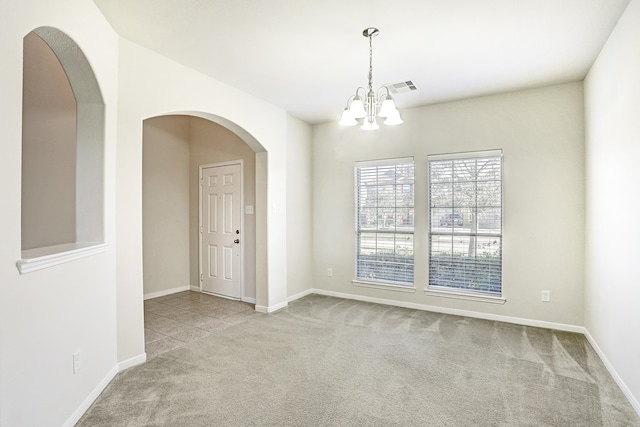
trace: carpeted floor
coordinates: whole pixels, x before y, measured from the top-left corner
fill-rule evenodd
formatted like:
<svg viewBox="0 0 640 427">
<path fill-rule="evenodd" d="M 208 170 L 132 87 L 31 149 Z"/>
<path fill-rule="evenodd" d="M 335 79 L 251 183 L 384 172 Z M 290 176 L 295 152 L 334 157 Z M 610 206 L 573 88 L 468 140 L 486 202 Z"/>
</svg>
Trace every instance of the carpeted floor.
<svg viewBox="0 0 640 427">
<path fill-rule="evenodd" d="M 640 420 L 583 335 L 312 295 L 290 304 L 288 308 L 269 315 L 258 315 L 152 358 L 147 363 L 119 373 L 76 426 L 172 426 L 515 426 L 640 426 Z"/>
</svg>

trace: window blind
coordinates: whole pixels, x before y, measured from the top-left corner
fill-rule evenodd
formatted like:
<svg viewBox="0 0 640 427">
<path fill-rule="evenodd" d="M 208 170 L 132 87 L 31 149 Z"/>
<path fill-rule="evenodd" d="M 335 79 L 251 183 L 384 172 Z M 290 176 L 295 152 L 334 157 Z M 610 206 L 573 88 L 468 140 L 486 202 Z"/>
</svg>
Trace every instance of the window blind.
<svg viewBox="0 0 640 427">
<path fill-rule="evenodd" d="M 414 210 L 414 160 L 405 158 L 357 163 L 355 169 L 356 223 L 356 258 L 355 275 L 357 280 L 413 286 Z"/>
<path fill-rule="evenodd" d="M 502 156 L 501 151 L 475 154 L 471 152 L 448 157 L 429 157 L 429 287 L 453 290 L 481 292 L 496 295 L 502 295 Z"/>
</svg>

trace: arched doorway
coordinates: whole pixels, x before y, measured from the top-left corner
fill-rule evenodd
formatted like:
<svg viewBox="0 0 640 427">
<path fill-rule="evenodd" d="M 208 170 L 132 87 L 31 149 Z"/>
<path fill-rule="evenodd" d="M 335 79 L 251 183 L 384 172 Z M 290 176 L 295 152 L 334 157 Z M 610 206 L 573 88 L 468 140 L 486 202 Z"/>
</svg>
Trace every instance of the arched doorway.
<svg viewBox="0 0 640 427">
<path fill-rule="evenodd" d="M 242 255 L 241 294 L 236 296 L 241 300 L 255 304 L 256 298 L 258 223 L 255 213 L 260 190 L 259 184 L 256 152 L 244 139 L 226 127 L 209 119 L 187 114 L 174 114 L 149 118 L 143 122 L 143 190 L 143 296 L 148 299 L 186 290 L 201 290 L 204 269 L 200 261 L 207 262 L 200 255 L 199 239 L 202 235 L 200 201 L 200 166 L 221 163 L 242 163 L 242 230 L 235 230 L 241 243 L 238 247 Z"/>
</svg>

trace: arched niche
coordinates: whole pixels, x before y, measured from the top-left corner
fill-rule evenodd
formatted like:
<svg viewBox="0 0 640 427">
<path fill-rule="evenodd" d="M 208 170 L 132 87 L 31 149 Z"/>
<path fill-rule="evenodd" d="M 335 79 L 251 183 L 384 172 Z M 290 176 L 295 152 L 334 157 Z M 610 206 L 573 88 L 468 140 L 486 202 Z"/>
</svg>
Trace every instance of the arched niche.
<svg viewBox="0 0 640 427">
<path fill-rule="evenodd" d="M 77 44 L 66 34 L 52 27 L 39 27 L 26 36 L 24 45 L 23 122 L 22 233 L 22 258 L 17 264 L 21 274 L 48 267 L 104 250 L 104 149 L 105 105 L 96 77 L 87 59 Z M 69 230 L 57 235 L 47 231 L 58 227 L 57 220 L 51 213 L 58 202 L 55 194 L 45 197 L 50 174 L 67 174 L 52 191 L 61 193 L 61 203 L 72 204 L 58 209 L 61 222 Z M 73 158 L 51 161 L 33 154 L 44 148 L 55 152 L 56 148 L 49 145 L 55 140 L 75 139 L 62 143 Z M 66 96 L 64 86 L 69 86 L 75 104 L 74 111 L 60 111 L 59 108 L 71 108 L 72 102 L 63 104 L 47 101 L 47 97 L 55 94 Z M 75 132 L 69 132 L 67 115 L 75 113 Z M 42 66 L 44 74 L 33 74 L 29 67 Z M 67 124 L 59 127 L 57 121 L 63 116 Z M 45 76 L 44 81 L 33 81 L 32 76 Z M 52 78 L 47 72 L 58 73 L 58 77 Z M 36 112 L 26 110 L 33 107 L 40 110 Z M 64 132 L 59 139 L 57 132 Z M 37 99 L 24 99 L 29 96 Z"/>
</svg>

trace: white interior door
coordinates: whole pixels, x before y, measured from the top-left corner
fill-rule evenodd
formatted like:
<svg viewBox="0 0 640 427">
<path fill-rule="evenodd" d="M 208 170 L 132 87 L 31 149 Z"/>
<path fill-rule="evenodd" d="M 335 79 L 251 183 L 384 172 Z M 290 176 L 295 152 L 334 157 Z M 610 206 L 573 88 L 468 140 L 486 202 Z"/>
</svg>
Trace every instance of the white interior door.
<svg viewBox="0 0 640 427">
<path fill-rule="evenodd" d="M 201 291 L 238 299 L 242 297 L 241 267 L 241 211 L 242 207 L 241 198 L 242 191 L 241 182 L 242 167 L 240 163 L 219 166 L 203 167 L 201 178 L 201 248 L 200 252 L 201 280 Z"/>
</svg>

